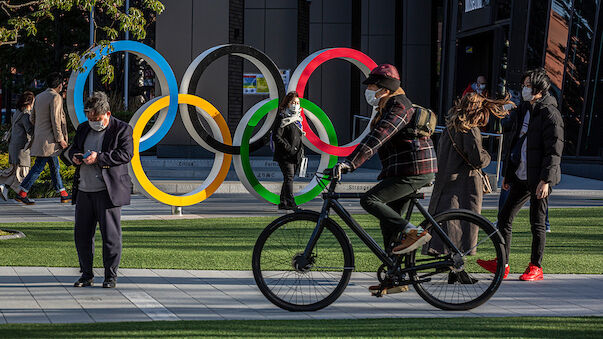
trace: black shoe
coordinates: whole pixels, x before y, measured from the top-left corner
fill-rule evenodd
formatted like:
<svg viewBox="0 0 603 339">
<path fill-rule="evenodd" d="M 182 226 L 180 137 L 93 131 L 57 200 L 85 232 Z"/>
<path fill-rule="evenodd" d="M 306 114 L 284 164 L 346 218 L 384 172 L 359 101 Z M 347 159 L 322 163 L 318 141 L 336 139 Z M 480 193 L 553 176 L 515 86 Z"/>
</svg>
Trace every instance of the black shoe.
<svg viewBox="0 0 603 339">
<path fill-rule="evenodd" d="M 278 209 L 281 210 L 294 210 L 294 211 L 298 209 L 298 206 L 292 206 L 281 203 L 278 204 Z"/>
<path fill-rule="evenodd" d="M 448 280 L 448 284 L 453 284 L 457 282 L 461 284 L 474 284 L 478 282 L 478 280 L 474 278 L 470 277 L 466 271 L 461 271 L 457 273 L 450 271 L 452 272 L 449 272 Z"/>
<path fill-rule="evenodd" d="M 115 288 L 116 286 L 116 278 L 106 278 L 103 283 L 102 287 L 105 288 Z"/>
<path fill-rule="evenodd" d="M 60 199 L 61 203 L 71 203 L 72 199 L 72 196 L 70 195 L 66 195 L 68 196 L 61 196 Z"/>
<path fill-rule="evenodd" d="M 15 198 L 15 200 L 22 203 L 26 205 L 34 205 L 35 203 L 36 202 L 32 199 L 30 199 L 26 196 L 27 197 L 22 197 L 19 195 L 18 194 Z"/>
<path fill-rule="evenodd" d="M 81 278 L 77 280 L 74 284 L 74 287 L 85 287 L 94 286 L 94 283 L 93 278 L 89 278 L 89 279 L 81 277 Z"/>
</svg>

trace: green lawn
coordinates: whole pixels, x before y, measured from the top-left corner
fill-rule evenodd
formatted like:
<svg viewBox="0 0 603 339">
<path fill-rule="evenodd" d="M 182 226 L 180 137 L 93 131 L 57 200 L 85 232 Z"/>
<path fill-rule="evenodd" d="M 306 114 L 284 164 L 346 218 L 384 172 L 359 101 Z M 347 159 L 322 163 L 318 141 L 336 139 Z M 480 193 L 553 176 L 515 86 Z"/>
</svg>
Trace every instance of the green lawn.
<svg viewBox="0 0 603 339">
<path fill-rule="evenodd" d="M 149 268 L 250 270 L 252 248 L 261 231 L 274 217 L 253 218 L 229 218 L 163 221 L 136 221 L 123 223 L 123 239 L 124 247 L 121 268 Z M 582 208 L 578 209 L 550 209 L 553 233 L 547 234 L 547 244 L 543 265 L 546 273 L 603 273 L 603 208 Z M 61 223 L 1 224 L 8 229 L 18 229 L 26 234 L 28 238 L 0 241 L 0 266 L 53 266 L 74 267 L 78 262 L 73 240 L 73 223 Z M 527 211 L 521 211 L 515 222 L 510 263 L 512 272 L 522 273 L 529 261 L 531 238 Z M 349 235 L 353 242 L 358 271 L 375 271 L 379 264 L 374 256 L 350 230 Z M 360 215 L 356 218 L 381 244 L 381 236 L 376 219 L 366 215 Z M 100 232 L 97 232 L 96 266 L 102 265 Z M 495 210 L 485 210 L 484 215 L 491 220 L 495 220 Z"/>
<path fill-rule="evenodd" d="M 108 338 L 135 337 L 139 338 L 181 337 L 282 338 L 304 337 L 327 338 L 372 338 L 385 337 L 408 338 L 538 338 L 600 338 L 603 331 L 603 318 L 580 318 L 523 317 L 519 318 L 482 318 L 390 319 L 340 320 L 326 320 L 246 321 L 200 321 L 113 323 L 73 324 L 20 324 L 0 325 L 0 329 L 3 338 Z"/>
</svg>

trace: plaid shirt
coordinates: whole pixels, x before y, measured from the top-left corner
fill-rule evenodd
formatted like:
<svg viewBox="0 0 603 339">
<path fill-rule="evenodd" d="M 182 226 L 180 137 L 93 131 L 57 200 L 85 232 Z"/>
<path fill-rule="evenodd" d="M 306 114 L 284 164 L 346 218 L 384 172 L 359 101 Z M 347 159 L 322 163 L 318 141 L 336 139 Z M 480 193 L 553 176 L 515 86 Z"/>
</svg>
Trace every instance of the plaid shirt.
<svg viewBox="0 0 603 339">
<path fill-rule="evenodd" d="M 391 98 L 383 109 L 381 118 L 357 147 L 346 159 L 354 170 L 360 166 L 378 152 L 382 165 L 382 170 L 378 177 L 379 180 L 389 177 L 417 175 L 437 172 L 437 163 L 436 154 L 432 140 L 427 137 L 414 139 L 410 139 L 398 132 L 407 125 L 414 114 L 414 109 L 409 99 L 404 95 L 399 95 Z"/>
</svg>

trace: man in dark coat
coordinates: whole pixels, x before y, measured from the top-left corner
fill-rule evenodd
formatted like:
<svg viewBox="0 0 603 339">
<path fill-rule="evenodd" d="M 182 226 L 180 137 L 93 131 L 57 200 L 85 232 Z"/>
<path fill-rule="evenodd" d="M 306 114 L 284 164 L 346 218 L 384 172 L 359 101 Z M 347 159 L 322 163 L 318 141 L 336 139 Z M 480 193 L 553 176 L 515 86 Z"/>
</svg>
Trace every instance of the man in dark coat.
<svg viewBox="0 0 603 339">
<path fill-rule="evenodd" d="M 85 108 L 88 121 L 78 125 L 73 146 L 68 154 L 77 168 L 74 178 L 73 193 L 73 202 L 76 206 L 75 213 L 75 240 L 82 276 L 73 286 L 78 287 L 93 286 L 94 233 L 98 222 L 103 240 L 103 261 L 105 270 L 103 287 L 112 288 L 116 287 L 117 272 L 121 256 L 122 246 L 120 218 L 121 220 L 121 206 L 130 204 L 131 182 L 127 167 L 133 155 L 132 128 L 126 123 L 111 116 L 107 95 L 101 92 L 96 92 L 86 101 Z"/>
<path fill-rule="evenodd" d="M 548 206 L 548 197 L 551 191 L 551 187 L 559 183 L 561 179 L 561 169 L 560 165 L 563 148 L 564 129 L 562 117 L 557 107 L 557 100 L 549 94 L 550 82 L 545 70 L 538 69 L 526 72 L 523 77 L 522 104 L 511 122 L 511 132 L 512 140 L 504 163 L 503 174 L 503 189 L 510 190 L 508 197 L 498 215 L 498 227 L 505 241 L 507 266 L 509 256 L 512 233 L 512 223 L 514 218 L 524 204 L 530 199 L 530 220 L 532 236 L 532 245 L 531 260 L 520 280 L 530 281 L 543 279 L 542 261 L 546 238 L 545 223 Z M 487 261 L 478 260 L 479 264 L 489 270 L 496 265 L 493 260 Z"/>
</svg>

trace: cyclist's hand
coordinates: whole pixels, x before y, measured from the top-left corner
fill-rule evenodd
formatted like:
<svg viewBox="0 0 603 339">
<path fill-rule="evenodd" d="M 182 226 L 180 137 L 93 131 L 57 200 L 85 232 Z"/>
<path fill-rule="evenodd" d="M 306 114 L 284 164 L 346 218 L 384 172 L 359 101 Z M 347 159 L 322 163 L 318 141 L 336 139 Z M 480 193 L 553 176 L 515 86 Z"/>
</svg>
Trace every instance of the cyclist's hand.
<svg viewBox="0 0 603 339">
<path fill-rule="evenodd" d="M 351 167 L 348 163 L 344 161 L 337 164 L 333 169 L 333 174 L 334 178 L 338 180 L 341 179 L 342 175 L 351 171 Z"/>
</svg>

